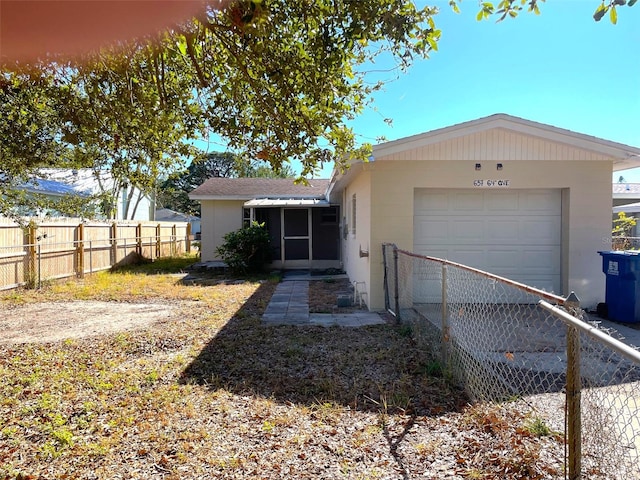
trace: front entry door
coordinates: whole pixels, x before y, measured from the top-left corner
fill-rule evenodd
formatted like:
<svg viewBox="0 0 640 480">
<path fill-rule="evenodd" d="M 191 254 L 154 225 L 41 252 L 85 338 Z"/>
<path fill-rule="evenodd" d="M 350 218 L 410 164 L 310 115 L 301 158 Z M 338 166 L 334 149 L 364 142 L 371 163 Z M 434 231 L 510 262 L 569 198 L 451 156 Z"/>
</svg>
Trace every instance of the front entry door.
<svg viewBox="0 0 640 480">
<path fill-rule="evenodd" d="M 282 258 L 283 266 L 288 267 L 297 267 L 308 268 L 310 264 L 311 252 L 310 232 L 311 228 L 311 220 L 310 209 L 306 208 L 282 208 Z"/>
</svg>

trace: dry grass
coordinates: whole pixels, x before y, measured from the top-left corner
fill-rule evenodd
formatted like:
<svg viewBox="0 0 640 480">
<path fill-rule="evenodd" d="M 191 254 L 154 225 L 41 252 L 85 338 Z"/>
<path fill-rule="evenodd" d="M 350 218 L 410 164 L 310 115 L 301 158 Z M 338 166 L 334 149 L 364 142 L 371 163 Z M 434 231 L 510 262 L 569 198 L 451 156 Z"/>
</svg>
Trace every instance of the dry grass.
<svg viewBox="0 0 640 480">
<path fill-rule="evenodd" d="M 310 283 L 309 296 L 309 308 L 311 313 L 347 313 L 356 311 L 366 309 L 366 305 L 361 307 L 358 303 L 348 307 L 338 307 L 337 300 L 339 295 L 349 295 L 353 300 L 353 288 L 348 279 L 335 279 L 313 280 Z"/>
<path fill-rule="evenodd" d="M 138 331 L 56 343 L 0 346 L 0 478 L 29 478 L 182 478 L 390 478 L 563 478 L 556 452 L 562 450 L 554 436 L 538 437 L 525 428 L 530 419 L 509 407 L 466 408 L 466 398 L 441 376 L 428 375 L 437 364 L 400 329 L 387 325 L 351 329 L 260 325 L 260 317 L 276 284 L 271 280 L 219 283 L 213 286 L 181 284 L 174 275 L 125 273 L 105 273 L 80 281 L 54 285 L 41 292 L 9 292 L 0 297 L 3 305 L 78 299 L 138 302 L 190 302 L 180 318 Z"/>
</svg>

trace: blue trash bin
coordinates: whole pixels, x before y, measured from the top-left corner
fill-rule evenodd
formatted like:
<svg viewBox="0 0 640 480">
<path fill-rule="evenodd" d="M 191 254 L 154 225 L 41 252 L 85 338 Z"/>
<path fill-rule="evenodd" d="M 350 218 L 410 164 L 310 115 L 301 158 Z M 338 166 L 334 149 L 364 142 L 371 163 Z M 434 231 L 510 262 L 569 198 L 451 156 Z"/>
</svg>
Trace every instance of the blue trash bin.
<svg viewBox="0 0 640 480">
<path fill-rule="evenodd" d="M 603 259 L 602 269 L 606 276 L 606 283 L 605 302 L 607 306 L 607 313 L 610 320 L 627 323 L 633 323 L 640 322 L 640 251 L 598 251 Z"/>
</svg>

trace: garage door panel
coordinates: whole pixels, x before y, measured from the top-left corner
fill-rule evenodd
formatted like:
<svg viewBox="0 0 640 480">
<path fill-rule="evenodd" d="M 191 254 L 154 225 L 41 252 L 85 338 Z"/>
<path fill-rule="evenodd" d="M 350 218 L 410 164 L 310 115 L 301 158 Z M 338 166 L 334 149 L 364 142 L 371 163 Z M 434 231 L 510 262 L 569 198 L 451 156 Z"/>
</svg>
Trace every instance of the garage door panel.
<svg viewBox="0 0 640 480">
<path fill-rule="evenodd" d="M 417 190 L 417 192 L 425 192 L 421 194 L 416 195 L 416 204 L 414 213 L 419 215 L 426 214 L 435 210 L 440 211 L 449 211 L 449 201 L 450 197 L 446 191 L 427 191 L 423 189 L 421 190 Z"/>
<path fill-rule="evenodd" d="M 493 242 L 518 242 L 520 238 L 520 222 L 514 218 L 515 219 L 492 220 L 486 220 L 487 232 L 486 237 Z"/>
<path fill-rule="evenodd" d="M 450 231 L 452 235 L 462 243 L 464 243 L 468 241 L 473 242 L 477 239 L 479 234 L 481 235 L 484 230 L 484 222 L 477 220 L 470 221 L 466 220 L 451 220 L 451 226 Z"/>
<path fill-rule="evenodd" d="M 484 210 L 484 199 L 481 192 L 464 192 L 462 193 L 458 193 L 453 196 L 452 209 L 451 207 L 452 212 L 458 212 L 463 214 L 470 211 L 476 212 Z"/>
<path fill-rule="evenodd" d="M 423 244 L 431 244 L 439 242 L 437 241 L 445 242 L 450 237 L 449 230 L 449 221 L 445 219 L 429 219 L 429 216 L 418 220 L 414 228 L 414 243 Z"/>
<path fill-rule="evenodd" d="M 521 266 L 533 273 L 537 270 L 549 271 L 553 271 L 560 262 L 560 253 L 557 248 L 550 246 L 546 248 L 542 247 L 532 247 L 522 250 L 521 261 Z"/>
<path fill-rule="evenodd" d="M 521 204 L 520 209 L 527 212 L 539 212 L 551 215 L 561 215 L 561 194 L 559 190 L 546 190 L 539 192 L 523 192 L 521 196 Z"/>
<path fill-rule="evenodd" d="M 442 258 L 474 267 L 523 283 L 550 291 L 560 292 L 561 238 L 561 190 L 512 190 L 508 191 L 482 190 L 467 191 L 416 189 L 415 194 L 415 205 L 428 205 L 441 207 L 414 211 L 414 251 L 420 254 Z"/>
<path fill-rule="evenodd" d="M 493 249 L 487 252 L 487 264 L 489 269 L 493 269 L 495 271 L 499 270 L 504 272 L 509 271 L 517 271 L 521 266 L 521 255 L 519 250 L 515 249 Z"/>
<path fill-rule="evenodd" d="M 496 194 L 488 197 L 486 201 L 486 211 L 495 213 L 504 212 L 508 214 L 519 210 L 519 197 L 517 193 L 511 192 L 496 192 Z"/>
<path fill-rule="evenodd" d="M 542 217 L 524 220 L 521 223 L 523 238 L 528 243 L 534 242 L 538 244 L 542 243 L 546 244 L 559 245 L 561 242 L 561 219 L 559 215 L 558 217 Z"/>
</svg>

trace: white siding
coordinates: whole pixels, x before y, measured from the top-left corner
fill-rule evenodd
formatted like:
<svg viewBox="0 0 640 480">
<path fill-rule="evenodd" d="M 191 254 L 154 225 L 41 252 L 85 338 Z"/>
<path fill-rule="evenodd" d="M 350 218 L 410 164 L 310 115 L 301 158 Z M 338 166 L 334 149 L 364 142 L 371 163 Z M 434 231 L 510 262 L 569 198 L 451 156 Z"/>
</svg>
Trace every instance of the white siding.
<svg viewBox="0 0 640 480">
<path fill-rule="evenodd" d="M 220 259 L 216 252 L 216 248 L 224 242 L 224 235 L 229 232 L 239 229 L 242 225 L 242 212 L 244 201 L 240 200 L 224 201 L 221 200 L 217 201 L 201 201 L 201 261 L 208 261 Z"/>
<path fill-rule="evenodd" d="M 426 159 L 461 161 L 504 161 L 508 160 L 527 161 L 561 160 L 576 161 L 585 161 L 612 160 L 606 156 L 560 143 L 511 131 L 501 128 L 489 130 L 429 145 L 384 157 L 387 160 L 401 160 L 418 161 Z"/>
</svg>

